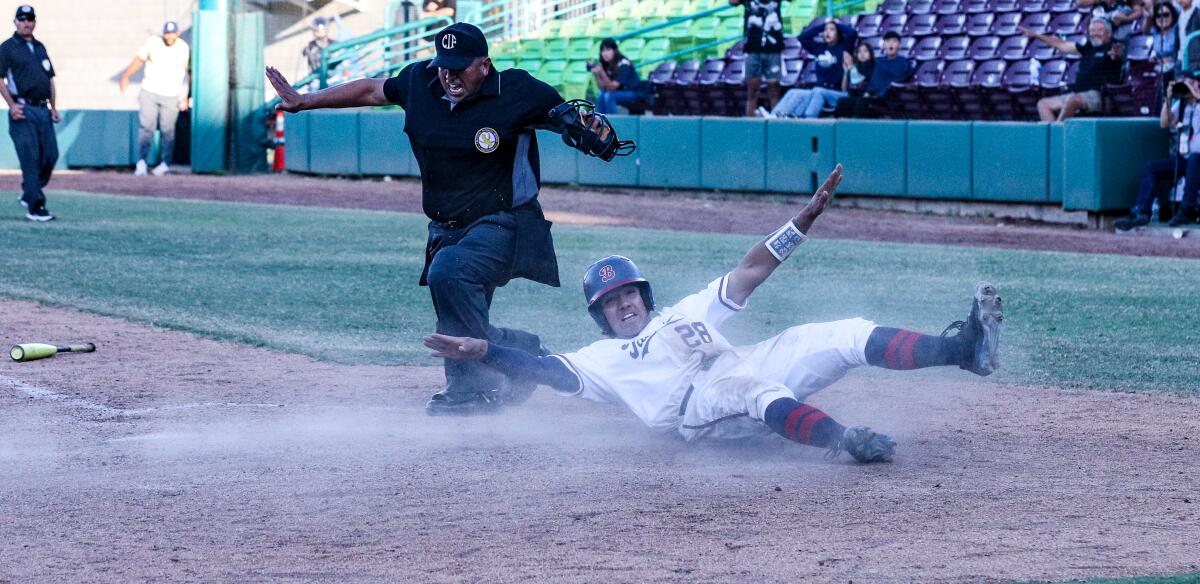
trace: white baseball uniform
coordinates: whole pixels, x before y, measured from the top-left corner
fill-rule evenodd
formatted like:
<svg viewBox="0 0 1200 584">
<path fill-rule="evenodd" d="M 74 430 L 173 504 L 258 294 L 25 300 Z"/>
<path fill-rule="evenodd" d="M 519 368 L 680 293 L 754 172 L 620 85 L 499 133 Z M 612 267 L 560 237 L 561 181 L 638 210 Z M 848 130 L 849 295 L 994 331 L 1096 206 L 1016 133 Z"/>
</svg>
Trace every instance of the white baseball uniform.
<svg viewBox="0 0 1200 584">
<path fill-rule="evenodd" d="M 762 422 L 768 405 L 781 397 L 800 399 L 831 384 L 855 367 L 867 364 L 864 347 L 876 324 L 861 318 L 793 327 L 766 341 L 745 347 L 733 347 L 719 331 L 724 321 L 744 308 L 727 298 L 727 274 L 672 306 L 662 309 L 635 339 L 605 339 L 574 352 L 555 356 L 579 379 L 578 389 L 560 394 L 625 406 L 652 429 L 680 432 L 687 441 L 703 438 L 735 438 L 771 432 Z"/>
</svg>

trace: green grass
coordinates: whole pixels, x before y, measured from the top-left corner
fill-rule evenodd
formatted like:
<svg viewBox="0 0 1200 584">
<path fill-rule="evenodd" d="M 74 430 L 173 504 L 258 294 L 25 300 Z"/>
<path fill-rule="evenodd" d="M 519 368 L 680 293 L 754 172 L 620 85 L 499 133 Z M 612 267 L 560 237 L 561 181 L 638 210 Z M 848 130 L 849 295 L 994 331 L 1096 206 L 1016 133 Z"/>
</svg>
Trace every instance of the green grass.
<svg viewBox="0 0 1200 584">
<path fill-rule="evenodd" d="M 62 219 L 45 225 L 23 221 L 16 205 L 0 219 L 0 239 L 10 256 L 0 269 L 0 295 L 49 303 L 347 363 L 430 364 L 419 341 L 435 324 L 426 289 L 416 286 L 422 262 L 426 221 L 422 216 L 380 212 L 146 199 L 54 192 L 51 205 Z M 812 240 L 754 295 L 748 312 L 731 322 L 733 342 L 753 342 L 792 324 L 861 316 L 883 323 L 937 333 L 950 321 L 964 318 L 974 282 L 988 278 L 1000 287 L 1007 313 L 1001 380 L 1044 385 L 1195 394 L 1200 386 L 1199 261 L 902 244 Z M 496 293 L 493 322 L 534 330 L 559 351 L 581 346 L 598 337 L 584 309 L 579 284 L 584 267 L 603 254 L 622 253 L 634 258 L 653 281 L 659 302 L 670 304 L 733 267 L 755 237 L 561 225 L 554 228 L 564 287 L 555 289 L 521 280 Z"/>
</svg>

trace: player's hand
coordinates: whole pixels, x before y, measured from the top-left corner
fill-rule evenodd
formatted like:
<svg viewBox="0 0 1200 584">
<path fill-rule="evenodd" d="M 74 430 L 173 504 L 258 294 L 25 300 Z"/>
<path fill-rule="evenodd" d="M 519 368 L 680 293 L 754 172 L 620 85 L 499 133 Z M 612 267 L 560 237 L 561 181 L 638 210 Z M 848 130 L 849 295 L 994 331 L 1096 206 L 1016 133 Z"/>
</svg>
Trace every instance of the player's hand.
<svg viewBox="0 0 1200 584">
<path fill-rule="evenodd" d="M 293 113 L 301 111 L 303 104 L 303 97 L 299 92 L 295 90 L 283 75 L 275 67 L 266 66 L 266 77 L 282 101 L 275 108 L 283 111 Z"/>
<path fill-rule="evenodd" d="M 178 108 L 180 112 L 186 112 L 189 108 L 189 102 L 188 104 L 189 99 L 185 97 L 178 102 Z"/>
<path fill-rule="evenodd" d="M 61 121 L 61 116 L 57 109 L 52 109 L 50 110 L 52 122 L 56 124 Z"/>
<path fill-rule="evenodd" d="M 484 340 L 466 337 L 457 337 L 439 334 L 435 333 L 424 338 L 424 345 L 428 348 L 433 350 L 432 357 L 445 358 L 456 360 L 480 359 L 486 356 L 488 351 L 488 343 Z"/>
<path fill-rule="evenodd" d="M 21 120 L 25 119 L 23 108 L 24 108 L 23 104 L 17 103 L 13 103 L 10 109 L 10 116 L 12 120 Z"/>
<path fill-rule="evenodd" d="M 810 228 L 815 221 L 825 210 L 831 201 L 843 177 L 843 168 L 840 162 L 813 195 L 808 203 L 795 218 L 796 227 L 802 232 L 807 234 Z"/>
</svg>

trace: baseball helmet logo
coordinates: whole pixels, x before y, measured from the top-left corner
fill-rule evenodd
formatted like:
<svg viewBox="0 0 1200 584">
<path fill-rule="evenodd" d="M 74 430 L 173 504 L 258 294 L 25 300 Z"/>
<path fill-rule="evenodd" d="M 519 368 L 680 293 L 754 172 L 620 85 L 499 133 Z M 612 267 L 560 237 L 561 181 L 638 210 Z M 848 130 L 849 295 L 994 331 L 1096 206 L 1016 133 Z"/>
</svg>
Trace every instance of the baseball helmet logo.
<svg viewBox="0 0 1200 584">
<path fill-rule="evenodd" d="M 478 150 L 483 153 L 492 153 L 499 147 L 499 137 L 497 131 L 491 128 L 485 127 L 477 131 L 474 140 L 475 145 Z"/>
<path fill-rule="evenodd" d="M 457 42 L 456 36 L 452 33 L 448 33 L 441 38 L 441 47 L 447 50 L 452 50 L 456 46 Z"/>
<path fill-rule="evenodd" d="M 616 277 L 615 269 L 610 265 L 606 265 L 601 268 L 600 273 L 601 278 L 602 282 L 606 283 L 610 281 Z"/>
</svg>

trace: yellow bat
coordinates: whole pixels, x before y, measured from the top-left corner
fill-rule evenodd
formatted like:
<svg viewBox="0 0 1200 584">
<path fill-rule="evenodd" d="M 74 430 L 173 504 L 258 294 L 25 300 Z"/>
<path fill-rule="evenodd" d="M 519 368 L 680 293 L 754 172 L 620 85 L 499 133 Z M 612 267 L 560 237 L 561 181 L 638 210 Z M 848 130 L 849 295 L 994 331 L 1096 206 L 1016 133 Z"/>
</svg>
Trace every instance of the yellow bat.
<svg viewBox="0 0 1200 584">
<path fill-rule="evenodd" d="M 95 351 L 95 344 L 91 343 L 59 346 L 39 343 L 27 343 L 14 345 L 10 350 L 10 356 L 14 361 L 23 362 L 35 360 L 50 357 L 61 352 L 91 352 Z"/>
</svg>

